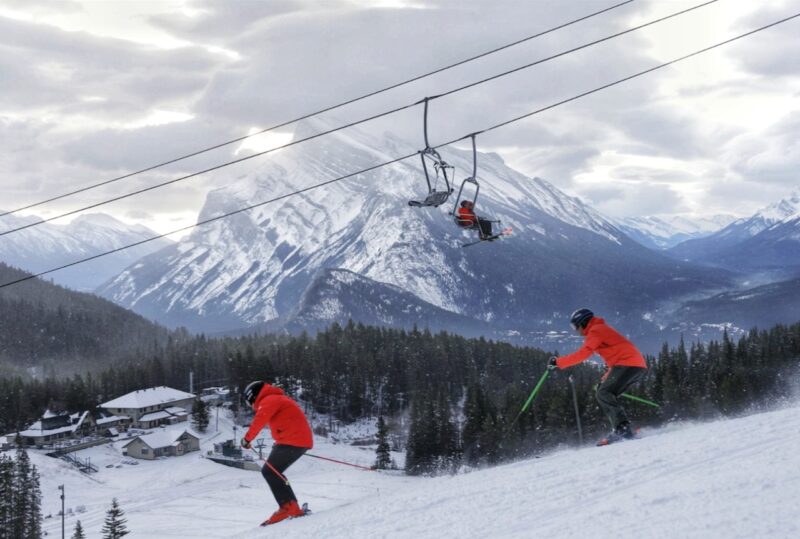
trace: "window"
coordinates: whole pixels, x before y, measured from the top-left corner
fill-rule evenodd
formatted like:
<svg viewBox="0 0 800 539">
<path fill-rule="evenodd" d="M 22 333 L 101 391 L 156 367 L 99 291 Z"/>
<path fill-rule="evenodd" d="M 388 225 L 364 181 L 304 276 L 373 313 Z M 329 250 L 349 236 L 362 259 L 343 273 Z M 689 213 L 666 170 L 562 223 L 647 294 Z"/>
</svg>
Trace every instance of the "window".
<svg viewBox="0 0 800 539">
<path fill-rule="evenodd" d="M 141 449 L 141 454 L 144 455 L 148 455 L 149 453 L 149 452 L 148 448 L 145 447 Z"/>
</svg>

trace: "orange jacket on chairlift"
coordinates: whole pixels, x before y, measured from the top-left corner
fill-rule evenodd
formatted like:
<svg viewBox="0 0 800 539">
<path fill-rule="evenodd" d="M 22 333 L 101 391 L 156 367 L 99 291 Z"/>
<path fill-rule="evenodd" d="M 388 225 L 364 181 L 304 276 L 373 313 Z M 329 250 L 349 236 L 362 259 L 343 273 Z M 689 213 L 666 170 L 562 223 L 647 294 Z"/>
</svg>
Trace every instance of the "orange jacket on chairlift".
<svg viewBox="0 0 800 539">
<path fill-rule="evenodd" d="M 463 207 L 459 207 L 457 214 L 457 221 L 460 226 L 466 227 L 470 227 L 474 226 L 477 222 L 477 218 L 474 212 L 471 208 Z"/>
</svg>

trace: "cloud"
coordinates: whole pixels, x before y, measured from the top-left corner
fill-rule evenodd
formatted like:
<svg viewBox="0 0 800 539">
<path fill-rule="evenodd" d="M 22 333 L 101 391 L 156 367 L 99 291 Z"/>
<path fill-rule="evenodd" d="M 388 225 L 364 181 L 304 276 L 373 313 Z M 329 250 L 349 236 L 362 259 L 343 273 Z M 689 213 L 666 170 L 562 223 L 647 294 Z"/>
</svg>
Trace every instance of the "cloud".
<svg viewBox="0 0 800 539">
<path fill-rule="evenodd" d="M 348 1 L 188 2 L 159 10 L 142 23 L 184 45 L 172 48 L 104 36 L 88 21 L 80 31 L 67 31 L 41 21 L 41 12 L 68 10 L 79 21 L 82 3 L 14 2 L 12 8 L 29 12 L 30 20 L 0 19 L 0 71 L 9 83 L 0 88 L 0 140 L 13 150 L 0 155 L 0 181 L 9 199 L 27 201 L 46 192 L 79 186 L 178 156 L 314 111 L 437 68 L 610 5 L 606 2 L 441 1 L 379 9 L 374 3 Z M 772 189 L 757 190 L 755 182 L 767 182 L 779 188 L 796 180 L 798 123 L 787 118 L 800 91 L 794 23 L 790 23 L 716 53 L 633 80 L 478 137 L 479 149 L 498 151 L 506 161 L 532 176 L 541 176 L 617 215 L 730 206 L 749 211 L 730 185 L 755 196 L 772 196 Z M 449 140 L 557 102 L 641 70 L 777 17 L 796 1 L 755 10 L 712 5 L 649 30 L 638 32 L 430 103 L 433 143 Z M 591 20 L 325 115 L 332 126 L 403 105 L 550 55 L 691 5 L 683 2 L 637 2 Z M 243 166 L 189 182 L 162 198 L 118 202 L 114 210 L 140 216 L 146 204 L 147 213 L 197 211 L 209 187 L 242 173 Z M 73 206 L 98 200 L 102 194 L 121 192 L 232 159 L 233 146 L 68 202 Z M 421 146 L 421 107 L 363 126 L 377 137 L 385 130 Z M 158 111 L 175 113 L 187 121 L 145 126 L 141 122 Z"/>
<path fill-rule="evenodd" d="M 583 195 L 588 198 L 589 202 L 603 212 L 613 217 L 641 216 L 680 213 L 690 210 L 679 194 L 673 191 L 671 187 L 662 185 L 632 185 L 628 184 L 623 187 L 604 186 L 587 188 L 582 191 Z"/>
</svg>

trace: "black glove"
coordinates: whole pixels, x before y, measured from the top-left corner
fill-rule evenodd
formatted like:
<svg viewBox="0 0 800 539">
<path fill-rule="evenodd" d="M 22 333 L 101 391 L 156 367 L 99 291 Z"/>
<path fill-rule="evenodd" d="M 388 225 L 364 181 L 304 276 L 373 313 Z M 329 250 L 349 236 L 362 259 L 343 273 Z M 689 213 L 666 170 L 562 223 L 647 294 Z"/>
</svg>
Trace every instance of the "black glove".
<svg viewBox="0 0 800 539">
<path fill-rule="evenodd" d="M 247 440 L 243 437 L 240 442 L 240 446 L 243 448 L 247 449 L 251 449 L 251 442 Z"/>
<path fill-rule="evenodd" d="M 553 356 L 549 359 L 547 366 L 548 370 L 553 370 L 557 368 L 557 357 Z"/>
</svg>

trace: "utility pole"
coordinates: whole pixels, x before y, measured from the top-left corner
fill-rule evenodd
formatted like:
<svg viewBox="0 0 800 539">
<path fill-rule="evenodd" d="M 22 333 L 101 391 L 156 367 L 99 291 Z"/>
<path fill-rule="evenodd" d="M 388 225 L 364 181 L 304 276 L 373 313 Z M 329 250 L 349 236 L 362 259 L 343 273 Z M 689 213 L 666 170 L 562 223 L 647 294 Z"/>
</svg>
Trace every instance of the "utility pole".
<svg viewBox="0 0 800 539">
<path fill-rule="evenodd" d="M 189 393 L 194 393 L 193 388 L 193 371 L 190 370 L 189 375 Z"/>
<path fill-rule="evenodd" d="M 64 484 L 57 486 L 61 493 L 60 497 L 62 506 L 61 510 L 62 530 L 62 539 L 65 539 L 65 491 Z"/>
</svg>

